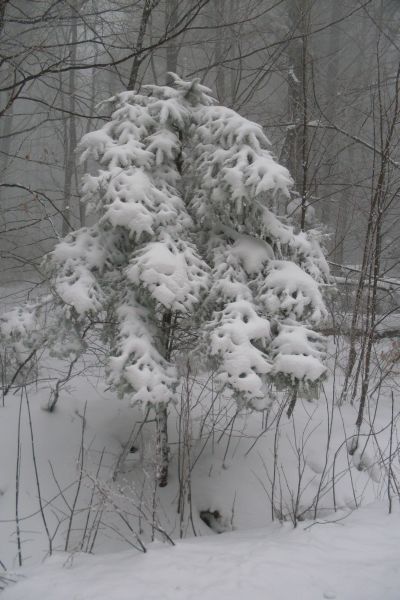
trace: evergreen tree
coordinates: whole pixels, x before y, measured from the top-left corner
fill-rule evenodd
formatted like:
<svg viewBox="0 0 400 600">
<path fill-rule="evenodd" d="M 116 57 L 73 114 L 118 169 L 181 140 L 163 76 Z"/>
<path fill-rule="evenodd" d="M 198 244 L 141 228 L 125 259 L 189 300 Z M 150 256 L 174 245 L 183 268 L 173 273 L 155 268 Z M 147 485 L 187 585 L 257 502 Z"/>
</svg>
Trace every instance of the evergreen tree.
<svg viewBox="0 0 400 600">
<path fill-rule="evenodd" d="M 167 484 L 168 468 L 167 406 L 174 400 L 179 383 L 178 354 L 188 350 L 207 359 L 206 366 L 216 370 L 219 384 L 231 389 L 240 404 L 262 409 L 270 403 L 270 384 L 307 388 L 316 384 L 324 374 L 322 338 L 312 329 L 326 313 L 319 286 L 328 278 L 328 269 L 314 232 L 300 232 L 281 217 L 290 198 L 292 181 L 286 169 L 275 162 L 261 127 L 225 107 L 215 106 L 209 91 L 197 81 L 187 82 L 172 74 L 172 86 L 145 86 L 141 93 L 123 92 L 108 101 L 114 108 L 110 121 L 99 130 L 84 136 L 79 146 L 82 161 L 96 161 L 96 174 L 84 176 L 82 192 L 93 225 L 69 234 L 45 260 L 65 335 L 81 342 L 83 333 L 93 320 L 104 325 L 102 335 L 109 348 L 108 379 L 119 394 L 130 394 L 133 402 L 145 403 L 155 409 L 157 428 L 157 476 L 160 487 Z"/>
<path fill-rule="evenodd" d="M 321 321 L 326 312 L 320 288 L 328 279 L 329 271 L 318 241 L 318 231 L 298 231 L 277 214 L 285 214 L 285 208 L 291 197 L 292 180 L 287 170 L 276 162 L 268 149 L 269 142 L 259 125 L 251 122 L 225 107 L 211 105 L 206 107 L 195 107 L 190 139 L 196 177 L 195 189 L 191 192 L 189 205 L 196 222 L 202 231 L 204 254 L 211 269 L 210 288 L 206 302 L 210 315 L 206 327 L 205 351 L 219 363 L 219 379 L 231 388 L 240 402 L 264 408 L 269 405 L 268 383 L 301 387 L 307 391 L 326 373 L 322 362 L 324 339 L 311 329 Z"/>
</svg>

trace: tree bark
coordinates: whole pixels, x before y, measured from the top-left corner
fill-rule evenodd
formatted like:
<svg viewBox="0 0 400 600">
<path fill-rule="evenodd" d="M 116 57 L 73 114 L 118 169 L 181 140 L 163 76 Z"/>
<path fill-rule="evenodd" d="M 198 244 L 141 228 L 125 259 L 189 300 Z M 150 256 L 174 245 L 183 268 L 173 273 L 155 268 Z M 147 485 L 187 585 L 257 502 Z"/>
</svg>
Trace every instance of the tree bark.
<svg viewBox="0 0 400 600">
<path fill-rule="evenodd" d="M 167 405 L 161 402 L 156 408 L 156 477 L 159 487 L 165 487 L 168 482 L 169 454 L 168 435 L 168 416 Z"/>
<path fill-rule="evenodd" d="M 168 416 L 167 403 L 160 403 L 155 407 L 156 419 L 156 477 L 159 487 L 165 487 L 168 483 L 168 477 L 169 457 L 170 449 L 168 443 Z M 170 362 L 172 347 L 174 325 L 172 312 L 169 310 L 162 315 L 161 330 L 162 337 L 161 340 L 164 358 Z"/>
</svg>

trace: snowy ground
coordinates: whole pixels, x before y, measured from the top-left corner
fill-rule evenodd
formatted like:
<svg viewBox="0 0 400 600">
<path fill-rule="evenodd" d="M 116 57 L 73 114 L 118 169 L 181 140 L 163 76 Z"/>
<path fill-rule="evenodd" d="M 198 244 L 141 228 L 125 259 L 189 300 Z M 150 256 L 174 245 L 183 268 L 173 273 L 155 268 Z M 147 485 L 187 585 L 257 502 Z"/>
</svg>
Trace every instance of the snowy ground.
<svg viewBox="0 0 400 600">
<path fill-rule="evenodd" d="M 211 406 L 199 387 L 193 389 L 193 419 L 186 433 L 177 426 L 185 417 L 184 405 L 170 409 L 171 468 L 169 485 L 155 494 L 153 484 L 154 422 L 140 426 L 144 414 L 107 391 L 91 365 L 77 364 L 75 376 L 63 389 L 55 413 L 43 411 L 56 380 L 66 374 L 57 361 L 51 361 L 45 377 L 27 388 L 27 395 L 10 393 L 0 408 L 0 561 L 20 582 L 6 589 L 3 600 L 149 600 L 242 599 L 249 594 L 252 599 L 291 600 L 334 598 L 341 600 L 400 600 L 400 519 L 398 498 L 393 497 L 393 515 L 388 515 L 387 481 L 391 412 L 391 392 L 399 382 L 391 378 L 382 389 L 377 407 L 372 399 L 367 408 L 359 449 L 351 457 L 346 450 L 353 436 L 356 408 L 347 403 L 340 410 L 332 403 L 335 389 L 340 389 L 340 381 L 329 378 L 318 400 L 299 400 L 292 418 L 272 412 L 265 429 L 266 414 L 242 412 L 232 420 L 234 406 L 221 397 Z M 191 460 L 191 511 L 187 504 L 182 518 L 178 513 L 179 469 L 185 456 L 178 451 L 186 434 L 190 434 Z M 18 570 L 16 511 L 16 484 L 19 411 L 21 407 L 18 511 L 20 530 L 22 570 Z M 218 536 L 199 519 L 201 510 L 219 511 L 223 533 Z M 164 534 L 154 535 L 158 541 L 151 543 L 154 506 L 155 523 L 177 542 L 175 548 L 163 542 Z M 120 455 L 133 430 L 136 451 L 119 464 Z M 399 477 L 398 432 L 393 428 L 393 470 Z M 49 544 L 39 500 L 39 490 L 46 523 L 52 539 L 53 555 L 49 557 Z M 138 533 L 148 552 L 144 554 L 132 549 Z M 394 414 L 399 415 L 400 401 L 395 393 Z M 32 453 L 32 437 L 36 460 L 37 478 Z M 298 518 L 297 529 L 291 526 L 295 513 Z M 95 556 L 80 552 L 91 548 Z M 117 466 L 119 476 L 111 480 Z M 32 432 L 28 421 L 30 405 Z M 273 478 L 276 486 L 271 498 Z"/>
<path fill-rule="evenodd" d="M 349 517 L 339 513 L 330 524 L 303 525 L 294 530 L 289 526 L 273 525 L 267 528 L 182 540 L 174 547 L 157 544 L 151 545 L 147 553 L 140 555 L 131 551 L 98 557 L 79 554 L 74 555 L 58 554 L 49 559 L 44 566 L 26 571 L 25 578 L 4 593 L 4 600 L 134 600 L 242 600 L 247 597 L 256 600 L 319 600 L 326 599 L 349 600 L 398 600 L 400 596 L 400 514 L 385 515 L 385 506 L 375 503 L 352 513 Z"/>
</svg>

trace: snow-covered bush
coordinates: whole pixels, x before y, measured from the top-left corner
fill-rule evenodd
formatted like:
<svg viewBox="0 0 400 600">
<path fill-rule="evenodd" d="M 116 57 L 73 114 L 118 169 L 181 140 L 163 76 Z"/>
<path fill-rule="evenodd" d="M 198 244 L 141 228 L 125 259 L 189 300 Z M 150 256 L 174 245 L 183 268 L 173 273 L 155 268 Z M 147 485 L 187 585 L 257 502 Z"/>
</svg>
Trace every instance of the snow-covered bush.
<svg viewBox="0 0 400 600">
<path fill-rule="evenodd" d="M 140 93 L 123 91 L 108 102 L 114 108 L 110 120 L 100 130 L 85 135 L 78 148 L 83 161 L 96 162 L 96 173 L 84 176 L 82 191 L 92 225 L 69 234 L 47 257 L 46 263 L 56 308 L 78 334 L 94 323 L 102 327 L 103 340 L 109 346 L 108 379 L 117 391 L 156 409 L 159 486 L 166 485 L 168 468 L 167 406 L 175 397 L 180 378 L 178 364 L 180 354 L 201 357 L 203 365 L 216 371 L 219 384 L 231 390 L 241 405 L 264 407 L 269 403 L 268 387 L 277 382 L 305 388 L 315 385 L 324 375 L 322 339 L 313 329 L 326 314 L 320 288 L 328 278 L 328 270 L 315 232 L 298 232 L 290 222 L 277 216 L 290 198 L 292 181 L 287 170 L 275 161 L 261 127 L 224 107 L 215 105 L 208 90 L 197 81 L 187 82 L 174 75 L 172 86 L 145 86 Z"/>
</svg>

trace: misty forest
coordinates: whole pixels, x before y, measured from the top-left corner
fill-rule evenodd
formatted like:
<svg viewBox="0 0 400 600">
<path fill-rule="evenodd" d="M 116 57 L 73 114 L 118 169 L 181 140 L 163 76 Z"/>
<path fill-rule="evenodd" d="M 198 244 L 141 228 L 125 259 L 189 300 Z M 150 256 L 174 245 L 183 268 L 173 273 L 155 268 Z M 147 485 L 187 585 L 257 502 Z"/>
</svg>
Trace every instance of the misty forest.
<svg viewBox="0 0 400 600">
<path fill-rule="evenodd" d="M 6 600 L 244 600 L 400 600 L 400 4 L 399 0 L 0 0 L 0 592 Z"/>
</svg>

